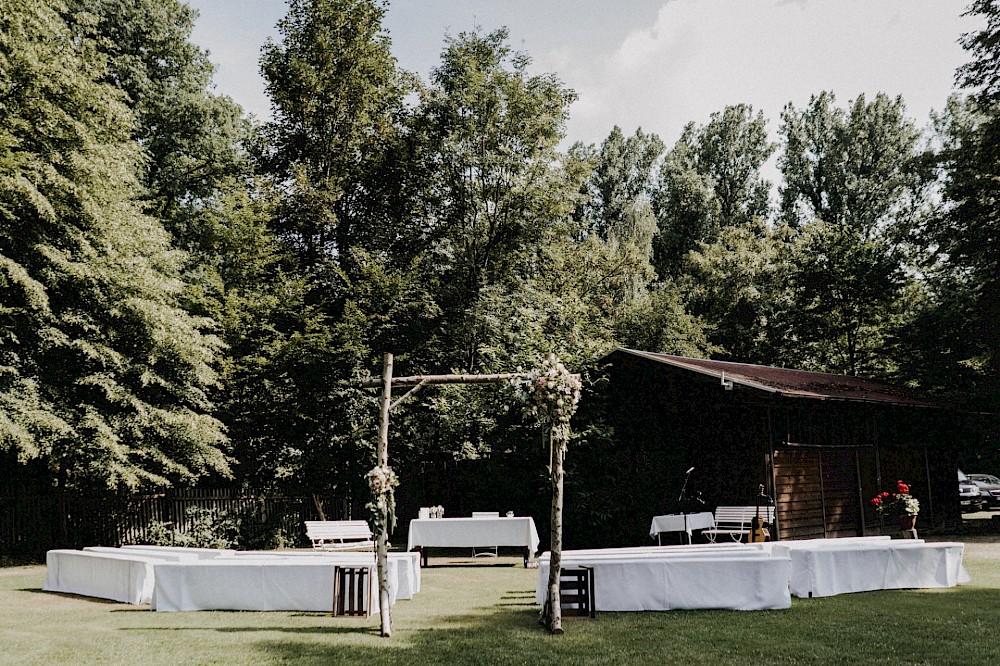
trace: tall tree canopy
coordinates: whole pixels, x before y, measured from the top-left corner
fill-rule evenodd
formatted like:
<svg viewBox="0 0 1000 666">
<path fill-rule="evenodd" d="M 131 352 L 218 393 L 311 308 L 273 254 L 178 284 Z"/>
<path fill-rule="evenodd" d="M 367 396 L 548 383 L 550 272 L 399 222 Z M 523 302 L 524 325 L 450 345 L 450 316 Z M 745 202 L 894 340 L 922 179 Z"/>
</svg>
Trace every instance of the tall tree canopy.
<svg viewBox="0 0 1000 666">
<path fill-rule="evenodd" d="M 862 94 L 844 109 L 836 106 L 834 95 L 825 92 L 813 97 L 804 111 L 787 105 L 780 130 L 786 147 L 778 162 L 785 182 L 781 189 L 781 213 L 788 226 L 801 230 L 788 250 L 789 307 L 784 318 L 788 336 L 785 358 L 802 367 L 853 374 L 884 375 L 896 369 L 890 348 L 900 323 L 899 300 L 908 279 L 904 270 L 906 257 L 899 242 L 913 231 L 922 193 L 917 147 L 918 134 L 904 114 L 903 101 L 880 94 L 869 103 Z"/>
<path fill-rule="evenodd" d="M 688 251 L 696 248 L 698 242 L 714 240 L 720 229 L 727 226 L 745 226 L 768 219 L 770 183 L 761 177 L 760 170 L 775 149 L 767 137 L 763 112 L 754 113 L 750 105 L 738 104 L 713 114 L 706 125 L 698 127 L 692 123 L 686 126 L 681 137 L 667 154 L 659 176 L 659 186 L 653 198 L 653 205 L 659 223 L 656 268 L 661 277 L 679 274 Z"/>
<path fill-rule="evenodd" d="M 391 241 L 391 226 L 384 223 L 384 210 L 393 208 L 384 199 L 372 198 L 380 189 L 376 173 L 385 166 L 386 155 L 397 130 L 396 115 L 409 88 L 406 77 L 398 70 L 390 51 L 390 43 L 381 23 L 386 3 L 373 0 L 291 0 L 287 16 L 277 24 L 282 41 L 265 44 L 260 62 L 272 103 L 274 120 L 265 127 L 264 169 L 277 176 L 289 192 L 279 212 L 279 230 L 293 242 L 305 266 L 312 267 L 329 260 L 342 270 L 348 267 L 350 249 Z"/>
<path fill-rule="evenodd" d="M 252 134 L 239 106 L 229 99 L 211 92 L 211 80 L 214 70 L 207 53 L 189 41 L 197 13 L 179 0 L 71 0 L 75 18 L 83 27 L 95 21 L 97 51 L 105 56 L 106 68 L 102 80 L 125 92 L 125 102 L 133 112 L 132 137 L 142 145 L 146 154 L 142 162 L 141 181 L 147 188 L 148 211 L 161 219 L 183 249 L 209 250 L 214 239 L 198 211 L 228 181 L 246 177 L 249 166 L 246 148 Z"/>
<path fill-rule="evenodd" d="M 125 96 L 106 81 L 106 62 L 85 22 L 67 25 L 68 7 L 56 1 L 12 0 L 0 16 L 0 249 L 0 446 L 24 460 L 43 460 L 59 483 L 135 487 L 189 481 L 209 472 L 227 473 L 228 462 L 220 447 L 225 439 L 207 392 L 217 381 L 213 364 L 218 341 L 203 331 L 212 323 L 195 318 L 180 308 L 182 260 L 160 223 L 142 212 L 142 189 L 137 178 L 144 156 L 130 136 L 133 127 Z"/>
</svg>

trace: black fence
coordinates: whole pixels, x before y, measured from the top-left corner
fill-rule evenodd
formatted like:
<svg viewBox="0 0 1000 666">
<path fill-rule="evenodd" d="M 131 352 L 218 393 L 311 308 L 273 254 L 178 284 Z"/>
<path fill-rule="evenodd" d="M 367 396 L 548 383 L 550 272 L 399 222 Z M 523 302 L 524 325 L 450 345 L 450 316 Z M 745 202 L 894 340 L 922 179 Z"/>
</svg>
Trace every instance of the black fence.
<svg viewBox="0 0 1000 666">
<path fill-rule="evenodd" d="M 86 495 L 53 492 L 42 495 L 8 492 L 0 492 L 0 556 L 33 561 L 44 561 L 46 551 L 55 548 L 79 548 L 96 545 L 109 546 L 149 542 L 151 531 L 164 526 L 185 535 L 192 526 L 193 508 L 228 516 L 282 533 L 297 545 L 308 545 L 304 532 L 303 521 L 319 519 L 318 501 L 327 519 L 351 518 L 351 508 L 348 498 L 329 496 L 252 496 L 225 489 L 183 489 L 161 494 L 137 495 L 118 493 Z"/>
</svg>

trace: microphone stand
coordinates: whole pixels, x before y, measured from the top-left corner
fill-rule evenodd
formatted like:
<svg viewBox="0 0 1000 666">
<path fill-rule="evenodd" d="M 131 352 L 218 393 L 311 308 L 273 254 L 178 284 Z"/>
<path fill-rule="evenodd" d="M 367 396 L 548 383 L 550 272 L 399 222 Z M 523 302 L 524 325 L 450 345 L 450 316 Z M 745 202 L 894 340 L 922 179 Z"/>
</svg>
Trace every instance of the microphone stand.
<svg viewBox="0 0 1000 666">
<path fill-rule="evenodd" d="M 688 545 L 691 545 L 691 535 L 688 528 L 688 514 L 686 510 L 686 489 L 691 473 L 694 469 L 693 465 L 687 470 L 685 478 L 678 500 L 683 518 L 684 528 L 684 533 L 687 535 Z"/>
</svg>

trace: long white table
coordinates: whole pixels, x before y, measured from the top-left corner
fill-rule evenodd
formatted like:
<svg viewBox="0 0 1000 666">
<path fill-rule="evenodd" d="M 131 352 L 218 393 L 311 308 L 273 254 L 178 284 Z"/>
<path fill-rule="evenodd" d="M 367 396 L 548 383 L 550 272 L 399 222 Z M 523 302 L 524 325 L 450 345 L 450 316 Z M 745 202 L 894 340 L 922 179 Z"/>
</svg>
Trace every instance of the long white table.
<svg viewBox="0 0 1000 666">
<path fill-rule="evenodd" d="M 478 517 L 471 517 L 430 519 L 415 519 L 410 521 L 407 550 L 420 549 L 424 556 L 425 565 L 427 560 L 427 548 L 432 547 L 448 548 L 461 547 L 477 548 L 482 547 L 497 547 L 501 546 L 520 547 L 526 548 L 525 565 L 538 548 L 539 540 L 533 519 L 529 517 Z"/>
<path fill-rule="evenodd" d="M 420 590 L 421 577 L 420 552 L 388 552 L 388 559 L 390 563 L 390 585 L 392 589 L 392 576 L 397 576 L 397 582 L 392 599 L 409 599 Z M 237 559 L 269 559 L 274 560 L 283 559 L 320 558 L 336 563 L 352 563 L 360 561 L 376 566 L 376 558 L 373 552 L 295 551 L 237 551 L 234 556 Z M 392 574 L 392 568 L 396 568 L 396 573 Z"/>
<path fill-rule="evenodd" d="M 161 564 L 187 560 L 194 561 L 194 556 L 177 554 L 165 554 L 159 557 L 143 553 L 102 552 L 73 550 L 48 550 L 46 558 L 47 569 L 43 591 L 68 593 L 134 604 L 150 603 L 154 591 L 155 567 Z"/>
<path fill-rule="evenodd" d="M 238 552 L 232 549 L 220 549 L 193 547 L 173 546 L 140 545 L 125 545 L 120 548 L 124 551 L 141 551 L 156 555 L 167 553 L 168 554 L 182 554 L 191 555 L 199 559 L 211 559 L 222 557 L 230 556 Z"/>
<path fill-rule="evenodd" d="M 743 550 L 635 554 L 631 553 L 566 556 L 562 562 L 563 567 L 586 566 L 593 568 L 595 610 L 603 611 L 657 611 L 687 609 L 721 609 L 744 610 L 785 609 L 791 605 L 788 583 L 791 564 L 790 557 L 747 549 Z M 547 596 L 548 558 L 543 555 L 540 562 L 535 602 L 542 604 Z"/>
<path fill-rule="evenodd" d="M 715 527 L 714 513 L 708 512 L 699 512 L 687 514 L 673 514 L 654 516 L 651 523 L 650 536 L 657 539 L 660 544 L 660 534 L 667 532 L 686 532 L 688 545 L 692 540 L 692 532 Z"/>
<path fill-rule="evenodd" d="M 792 564 L 790 582 L 790 593 L 797 597 L 821 597 L 856 592 L 893 589 L 940 588 L 952 587 L 970 580 L 962 564 L 965 544 L 954 542 L 925 542 L 921 540 L 859 539 L 824 539 L 776 542 L 768 546 L 773 554 L 790 557 Z"/>
<path fill-rule="evenodd" d="M 322 556 L 294 558 L 261 558 L 237 557 L 202 560 L 192 563 L 163 564 L 157 566 L 152 604 L 153 611 L 235 610 L 244 611 L 286 611 L 329 612 L 333 609 L 334 571 L 335 566 L 371 566 L 366 595 L 373 612 L 378 612 L 377 578 L 373 564 L 366 558 L 353 562 L 345 560 L 334 561 Z M 397 589 L 397 560 L 389 560 L 390 590 Z M 390 602 L 396 597 L 391 590 Z"/>
</svg>

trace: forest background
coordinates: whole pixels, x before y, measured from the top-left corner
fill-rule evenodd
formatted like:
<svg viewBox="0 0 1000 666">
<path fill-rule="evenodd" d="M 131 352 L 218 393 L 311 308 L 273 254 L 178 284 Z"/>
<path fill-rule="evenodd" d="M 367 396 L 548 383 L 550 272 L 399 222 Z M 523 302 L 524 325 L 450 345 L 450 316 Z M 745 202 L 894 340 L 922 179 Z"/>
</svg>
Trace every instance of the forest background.
<svg viewBox="0 0 1000 666">
<path fill-rule="evenodd" d="M 575 94 L 553 74 L 530 74 L 530 56 L 512 49 L 505 30 L 447 35 L 438 65 L 426 80 L 398 68 L 382 23 L 386 6 L 375 0 L 295 0 L 260 57 L 273 117 L 260 124 L 211 88 L 213 66 L 190 38 L 196 14 L 178 0 L 2 0 L 0 15 L 0 465 L 5 477 L 47 488 L 143 492 L 170 487 L 225 485 L 252 493 L 309 493 L 364 488 L 363 475 L 374 464 L 376 397 L 358 388 L 358 379 L 378 374 L 383 352 L 395 353 L 397 374 L 506 372 L 533 367 L 550 351 L 586 379 L 576 446 L 600 445 L 615 436 L 600 414 L 600 360 L 615 347 L 873 377 L 912 387 L 968 410 L 1000 409 L 1000 140 L 1000 7 L 993 0 L 976 0 L 968 8 L 986 27 L 962 38 L 969 60 L 955 75 L 966 93 L 944 100 L 927 131 L 918 130 L 900 97 L 844 98 L 820 89 L 804 107 L 786 106 L 773 144 L 761 111 L 739 103 L 688 124 L 678 138 L 610 128 L 602 144 L 560 147 Z M 393 422 L 392 463 L 403 471 L 463 461 L 505 460 L 492 474 L 542 459 L 539 432 L 496 387 L 441 387 L 421 392 Z M 761 168 L 774 154 L 781 174 L 776 203 Z M 966 452 L 989 472 L 1000 468 L 996 450 Z M 532 463 L 542 487 L 545 465 Z"/>
</svg>

